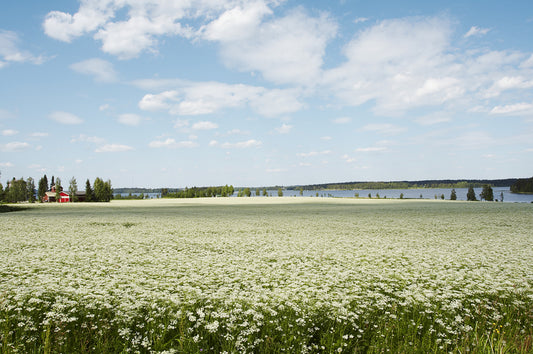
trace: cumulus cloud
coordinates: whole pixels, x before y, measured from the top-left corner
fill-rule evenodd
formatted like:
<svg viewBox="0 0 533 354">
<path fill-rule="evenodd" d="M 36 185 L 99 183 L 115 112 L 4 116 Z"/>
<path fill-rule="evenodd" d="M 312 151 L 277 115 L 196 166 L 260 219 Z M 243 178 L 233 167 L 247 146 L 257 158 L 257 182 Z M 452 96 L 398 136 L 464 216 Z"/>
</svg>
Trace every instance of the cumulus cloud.
<svg viewBox="0 0 533 354">
<path fill-rule="evenodd" d="M 204 38 L 219 41 L 221 48 L 222 57 L 228 66 L 243 71 L 259 71 L 267 80 L 279 83 L 290 83 L 313 84 L 319 76 L 327 43 L 335 36 L 337 29 L 336 22 L 324 14 L 318 17 L 311 17 L 300 8 L 290 12 L 287 16 L 266 21 L 260 20 L 271 11 L 260 3 L 252 3 L 246 8 L 236 7 L 225 12 L 217 19 L 205 27 Z"/>
<path fill-rule="evenodd" d="M 183 86 L 156 94 L 146 94 L 139 103 L 139 108 L 152 111 L 161 110 L 167 110 L 170 114 L 183 115 L 199 115 L 210 114 L 226 108 L 244 108 L 248 106 L 260 114 L 266 116 L 274 116 L 299 111 L 304 105 L 299 101 L 299 91 L 294 89 L 267 89 L 262 87 L 240 84 L 233 85 L 217 82 L 182 82 Z"/>
<path fill-rule="evenodd" d="M 14 165 L 10 162 L 0 162 L 0 167 L 13 167 Z"/>
<path fill-rule="evenodd" d="M 180 35 L 186 37 L 191 37 L 192 33 L 188 26 L 182 26 L 180 20 L 194 20 L 221 12 L 227 4 L 215 2 L 158 1 L 154 0 L 143 1 L 127 0 L 87 0 L 80 3 L 79 9 L 73 14 L 60 11 L 52 11 L 47 14 L 43 24 L 44 31 L 49 36 L 58 40 L 69 42 L 76 38 L 86 34 L 93 33 L 95 39 L 101 41 L 103 51 L 123 59 L 129 59 L 137 56 L 144 51 L 157 52 L 158 38 L 165 35 Z M 126 16 L 120 16 L 123 12 Z"/>
<path fill-rule="evenodd" d="M 495 106 L 490 112 L 490 114 L 495 115 L 533 115 L 533 104 L 529 103 L 517 103 L 515 104 L 503 105 Z"/>
<path fill-rule="evenodd" d="M 481 28 L 476 26 L 472 26 L 469 30 L 464 36 L 464 38 L 466 38 L 474 36 L 481 36 L 486 34 L 491 30 L 487 28 Z"/>
<path fill-rule="evenodd" d="M 196 130 L 211 130 L 219 128 L 217 127 L 219 126 L 215 123 L 208 121 L 199 121 L 201 122 L 197 122 L 192 125 L 191 129 Z"/>
<path fill-rule="evenodd" d="M 105 141 L 105 139 L 95 136 L 88 136 L 84 134 L 81 134 L 77 136 L 72 138 L 70 141 L 71 143 L 82 142 L 86 142 L 94 144 L 103 144 Z"/>
<path fill-rule="evenodd" d="M 6 136 L 13 136 L 18 134 L 18 131 L 11 129 L 6 129 L 1 131 L 1 135 Z"/>
<path fill-rule="evenodd" d="M 280 134 L 289 134 L 293 127 L 294 126 L 286 124 L 282 124 L 282 126 L 274 129 Z"/>
<path fill-rule="evenodd" d="M 172 138 L 168 138 L 165 140 L 159 140 L 153 141 L 149 143 L 149 147 L 154 148 L 192 148 L 198 146 L 197 142 L 191 141 L 182 141 L 178 142 L 174 139 Z"/>
<path fill-rule="evenodd" d="M 367 147 L 363 148 L 358 148 L 354 151 L 359 152 L 382 152 L 387 150 L 387 148 L 385 147 Z"/>
<path fill-rule="evenodd" d="M 373 124 L 368 124 L 362 127 L 361 130 L 364 131 L 371 131 L 376 132 L 380 134 L 387 135 L 396 135 L 404 132 L 408 129 L 407 128 L 398 126 L 392 124 L 386 123 L 371 123 Z"/>
<path fill-rule="evenodd" d="M 9 142 L 11 143 L 1 144 L 0 146 L 0 150 L 4 152 L 13 152 L 22 151 L 28 149 L 31 145 L 25 142 Z"/>
<path fill-rule="evenodd" d="M 332 121 L 336 124 L 346 124 L 351 122 L 353 120 L 349 117 L 340 117 L 335 119 Z"/>
<path fill-rule="evenodd" d="M 83 120 L 77 116 L 73 114 L 67 112 L 59 111 L 54 111 L 56 112 L 52 112 L 49 116 L 50 119 L 62 124 L 69 125 L 73 125 L 82 124 Z"/>
<path fill-rule="evenodd" d="M 122 114 L 118 116 L 118 122 L 124 125 L 133 126 L 137 126 L 141 123 L 142 119 L 143 118 L 136 114 Z"/>
<path fill-rule="evenodd" d="M 303 153 L 297 153 L 296 155 L 299 157 L 303 157 L 305 158 L 310 157 L 327 155 L 331 154 L 331 151 L 329 150 L 324 150 L 322 151 L 314 151 Z"/>
<path fill-rule="evenodd" d="M 18 63 L 27 62 L 39 65 L 45 61 L 44 57 L 40 56 L 35 56 L 29 52 L 25 50 L 19 49 L 19 39 L 18 35 L 14 32 L 10 31 L 0 30 L 0 68 L 4 67 L 10 63 Z"/>
<path fill-rule="evenodd" d="M 117 80 L 117 74 L 113 66 L 110 62 L 97 58 L 92 58 L 71 65 L 70 68 L 75 71 L 86 75 L 93 76 L 95 81 L 100 82 L 113 82 Z"/>
<path fill-rule="evenodd" d="M 250 140 L 240 142 L 232 143 L 227 142 L 222 144 L 221 147 L 227 149 L 235 148 L 240 149 L 255 147 L 258 147 L 262 145 L 262 142 L 254 139 L 250 139 Z"/>
<path fill-rule="evenodd" d="M 122 152 L 134 150 L 134 148 L 130 146 L 126 145 L 118 144 L 107 144 L 95 149 L 95 152 L 99 153 L 112 152 Z"/>
</svg>

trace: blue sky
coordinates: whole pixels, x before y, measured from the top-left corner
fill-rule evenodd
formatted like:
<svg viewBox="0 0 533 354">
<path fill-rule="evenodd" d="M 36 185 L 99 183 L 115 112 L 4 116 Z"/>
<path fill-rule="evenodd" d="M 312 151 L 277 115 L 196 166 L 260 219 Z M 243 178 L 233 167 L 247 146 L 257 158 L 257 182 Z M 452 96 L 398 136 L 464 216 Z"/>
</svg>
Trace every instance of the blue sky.
<svg viewBox="0 0 533 354">
<path fill-rule="evenodd" d="M 212 0 L 165 1 L 136 0 L 30 1 L 3 2 L 0 6 L 0 166 L 2 183 L 13 177 L 59 176 L 65 183 L 75 176 L 80 185 L 88 178 L 111 179 L 113 186 L 176 187 L 232 184 L 236 186 L 288 185 L 351 181 L 530 177 L 533 172 L 533 4 L 529 1 L 306 1 L 260 0 L 254 1 Z"/>
</svg>

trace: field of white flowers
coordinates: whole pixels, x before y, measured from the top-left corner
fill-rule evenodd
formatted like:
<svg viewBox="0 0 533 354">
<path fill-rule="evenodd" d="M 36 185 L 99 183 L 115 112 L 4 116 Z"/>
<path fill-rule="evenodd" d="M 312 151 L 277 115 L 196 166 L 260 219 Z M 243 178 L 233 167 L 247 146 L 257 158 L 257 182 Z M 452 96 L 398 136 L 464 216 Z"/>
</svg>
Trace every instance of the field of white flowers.
<svg viewBox="0 0 533 354">
<path fill-rule="evenodd" d="M 116 201 L 105 203 L 28 205 L 21 211 L 0 214 L 0 353 L 101 352 L 229 353 L 438 352 L 533 352 L 533 205 L 525 204 L 436 201 L 303 198 L 215 198 L 211 199 Z"/>
</svg>

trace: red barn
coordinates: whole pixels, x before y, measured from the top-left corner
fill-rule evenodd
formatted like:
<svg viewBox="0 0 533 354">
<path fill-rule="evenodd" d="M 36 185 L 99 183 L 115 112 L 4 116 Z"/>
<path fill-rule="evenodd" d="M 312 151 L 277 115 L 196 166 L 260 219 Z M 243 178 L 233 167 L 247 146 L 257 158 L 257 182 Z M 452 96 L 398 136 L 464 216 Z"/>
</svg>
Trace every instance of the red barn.
<svg viewBox="0 0 533 354">
<path fill-rule="evenodd" d="M 45 193 L 45 195 L 43 198 L 43 202 L 56 202 L 56 201 L 61 203 L 68 202 L 70 201 L 70 197 L 69 194 L 63 191 L 62 188 L 59 194 L 59 200 L 56 200 L 56 189 L 53 185 L 51 191 Z"/>
</svg>

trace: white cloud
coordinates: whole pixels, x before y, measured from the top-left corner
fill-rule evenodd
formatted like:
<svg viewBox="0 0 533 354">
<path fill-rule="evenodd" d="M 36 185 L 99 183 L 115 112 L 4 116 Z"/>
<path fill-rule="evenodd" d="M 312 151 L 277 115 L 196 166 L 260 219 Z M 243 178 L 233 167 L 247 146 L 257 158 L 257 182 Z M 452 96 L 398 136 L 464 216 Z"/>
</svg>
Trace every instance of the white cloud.
<svg viewBox="0 0 533 354">
<path fill-rule="evenodd" d="M 100 106 L 99 109 L 101 111 L 105 111 L 109 109 L 110 107 L 110 105 L 108 104 L 104 104 Z"/>
<path fill-rule="evenodd" d="M 360 129 L 363 131 L 371 131 L 376 132 L 380 134 L 387 135 L 396 135 L 404 132 L 408 129 L 406 128 L 397 126 L 392 124 L 384 123 L 375 123 L 371 124 L 367 124 Z"/>
<path fill-rule="evenodd" d="M 25 50 L 21 50 L 18 46 L 19 38 L 17 34 L 10 31 L 0 30 L 0 68 L 6 66 L 10 63 L 17 63 L 28 62 L 39 65 L 43 63 L 45 59 L 41 56 L 35 56 Z"/>
<path fill-rule="evenodd" d="M 340 117 L 332 120 L 336 124 L 347 124 L 351 122 L 353 120 L 349 117 Z"/>
<path fill-rule="evenodd" d="M 368 147 L 364 148 L 358 148 L 354 151 L 359 152 L 382 152 L 387 151 L 387 148 L 385 147 Z"/>
<path fill-rule="evenodd" d="M 453 66 L 453 55 L 447 53 L 450 47 L 451 29 L 450 21 L 445 18 L 433 17 L 429 18 L 412 18 L 385 20 L 358 33 L 344 48 L 346 62 L 335 68 L 324 71 L 323 83 L 327 89 L 331 90 L 348 105 L 359 105 L 373 100 L 376 113 L 386 115 L 397 115 L 412 107 L 431 104 L 441 104 L 447 100 L 459 97 L 463 90 L 460 80 L 456 81 L 454 73 L 459 69 Z"/>
<path fill-rule="evenodd" d="M 332 140 L 332 137 L 330 136 L 324 136 L 320 138 L 320 139 L 324 141 L 328 141 Z"/>
<path fill-rule="evenodd" d="M 228 66 L 241 71 L 260 71 L 265 79 L 278 83 L 297 83 L 311 85 L 315 83 L 319 76 L 327 43 L 335 36 L 337 29 L 336 22 L 324 14 L 318 17 L 310 17 L 300 8 L 291 12 L 285 17 L 272 19 L 261 23 L 263 16 L 269 13 L 268 9 L 254 3 L 245 9 L 237 8 L 230 9 L 208 25 L 204 33 L 204 38 L 220 41 L 222 57 Z M 244 27 L 246 31 L 239 31 Z"/>
<path fill-rule="evenodd" d="M 82 74 L 88 75 L 94 77 L 95 81 L 108 83 L 113 82 L 117 80 L 117 74 L 113 66 L 110 62 L 97 58 L 95 58 L 86 60 L 70 65 L 71 69 Z"/>
<path fill-rule="evenodd" d="M 354 157 L 347 155 L 349 154 L 344 154 L 342 157 L 342 159 L 346 161 L 348 163 L 352 163 L 357 162 L 357 159 Z"/>
<path fill-rule="evenodd" d="M 129 0 L 102 0 L 94 1 L 86 0 L 81 3 L 77 12 L 73 14 L 57 11 L 53 11 L 47 14 L 43 24 L 45 32 L 48 36 L 62 41 L 69 42 L 78 37 L 86 34 L 95 32 L 94 39 L 101 41 L 103 51 L 123 59 L 129 59 L 137 56 L 144 51 L 157 52 L 158 37 L 165 35 L 180 35 L 186 37 L 192 37 L 192 31 L 186 26 L 181 25 L 180 20 L 194 20 L 204 17 L 210 17 L 222 11 L 227 4 L 223 2 L 158 1 L 154 0 L 139 1 Z M 121 14 L 126 13 L 125 19 Z"/>
<path fill-rule="evenodd" d="M 286 134 L 290 133 L 290 132 L 293 127 L 292 125 L 284 124 L 282 124 L 282 126 L 278 128 L 275 128 L 278 133 L 281 134 Z"/>
<path fill-rule="evenodd" d="M 99 153 L 106 152 L 122 152 L 134 150 L 134 148 L 130 146 L 126 145 L 116 144 L 106 144 L 96 149 L 95 152 Z"/>
<path fill-rule="evenodd" d="M 144 110 L 168 110 L 170 114 L 183 115 L 199 115 L 210 114 L 226 108 L 242 108 L 249 106 L 263 116 L 273 116 L 299 111 L 303 106 L 298 99 L 299 91 L 294 89 L 275 89 L 269 90 L 261 87 L 239 84 L 232 85 L 218 82 L 182 82 L 183 86 L 176 89 L 162 92 L 158 94 L 146 94 L 139 103 L 139 107 Z"/>
<path fill-rule="evenodd" d="M 495 106 L 490 112 L 490 114 L 495 115 L 529 115 L 533 114 L 533 104 L 529 103 L 519 103 L 515 104 Z"/>
<path fill-rule="evenodd" d="M 150 142 L 148 146 L 152 148 L 192 148 L 197 146 L 199 145 L 195 142 L 191 141 L 183 141 L 177 142 L 172 138 L 168 138 L 164 141 L 158 140 Z"/>
<path fill-rule="evenodd" d="M 146 94 L 141 100 L 138 105 L 140 109 L 149 111 L 153 111 L 167 109 L 171 108 L 170 104 L 166 103 L 167 100 L 175 101 L 178 94 L 178 91 L 166 91 L 159 94 Z"/>
<path fill-rule="evenodd" d="M 218 141 L 214 140 L 211 140 L 208 145 L 211 147 L 217 146 L 218 145 Z"/>
<path fill-rule="evenodd" d="M 142 119 L 143 118 L 138 115 L 134 114 L 120 114 L 118 118 L 118 122 L 124 125 L 133 126 L 137 126 L 141 123 Z"/>
<path fill-rule="evenodd" d="M 73 114 L 66 112 L 58 111 L 57 111 L 50 113 L 49 118 L 59 123 L 69 125 L 75 125 L 83 123 L 83 120 L 77 116 Z"/>
<path fill-rule="evenodd" d="M 246 141 L 234 143 L 228 143 L 228 142 L 221 144 L 222 148 L 228 148 L 226 149 L 232 148 L 236 148 L 241 149 L 245 148 L 258 147 L 262 145 L 262 142 L 254 139 L 251 139 Z"/>
<path fill-rule="evenodd" d="M 11 143 L 1 144 L 0 146 L 0 150 L 6 152 L 13 152 L 22 151 L 28 149 L 31 145 L 25 142 L 9 142 Z"/>
<path fill-rule="evenodd" d="M 481 36 L 487 34 L 490 30 L 491 29 L 476 27 L 478 26 L 472 26 L 469 30 L 464 36 L 464 38 L 467 38 L 473 36 Z"/>
<path fill-rule="evenodd" d="M 49 136 L 49 133 L 45 132 L 33 132 L 35 133 L 31 133 L 30 136 L 34 138 L 41 138 Z"/>
<path fill-rule="evenodd" d="M 435 112 L 415 119 L 415 123 L 416 122 L 421 125 L 425 126 L 432 125 L 449 122 L 451 121 L 451 119 L 450 115 L 445 113 L 439 112 Z"/>
<path fill-rule="evenodd" d="M 13 167 L 14 165 L 10 162 L 1 162 L 0 165 L 0 167 Z"/>
<path fill-rule="evenodd" d="M 84 134 L 80 134 L 79 136 L 75 137 L 73 137 L 70 141 L 71 143 L 80 142 L 86 142 L 96 144 L 103 144 L 105 141 L 105 139 L 99 137 L 93 136 L 88 136 Z"/>
<path fill-rule="evenodd" d="M 360 18 L 356 18 L 353 22 L 355 24 L 363 23 L 369 20 L 367 19 L 369 18 L 362 17 L 358 17 Z"/>
<path fill-rule="evenodd" d="M 192 125 L 191 129 L 196 130 L 211 130 L 219 128 L 217 127 L 219 126 L 215 123 L 208 121 L 199 121 L 201 122 L 197 122 Z"/>
<path fill-rule="evenodd" d="M 314 151 L 303 153 L 297 153 L 296 155 L 299 157 L 303 157 L 305 158 L 310 157 L 327 155 L 331 154 L 331 151 L 329 150 L 324 150 L 322 151 Z"/>
<path fill-rule="evenodd" d="M 18 134 L 18 131 L 10 129 L 4 129 L 6 130 L 2 130 L 1 135 L 6 136 L 13 136 Z"/>
<path fill-rule="evenodd" d="M 66 42 L 70 42 L 75 38 L 87 33 L 95 30 L 104 24 L 113 16 L 112 1 L 83 1 L 80 5 L 79 10 L 73 15 L 64 12 L 56 11 L 52 11 L 48 13 L 44 21 L 43 26 L 45 33 L 52 38 Z"/>
</svg>

